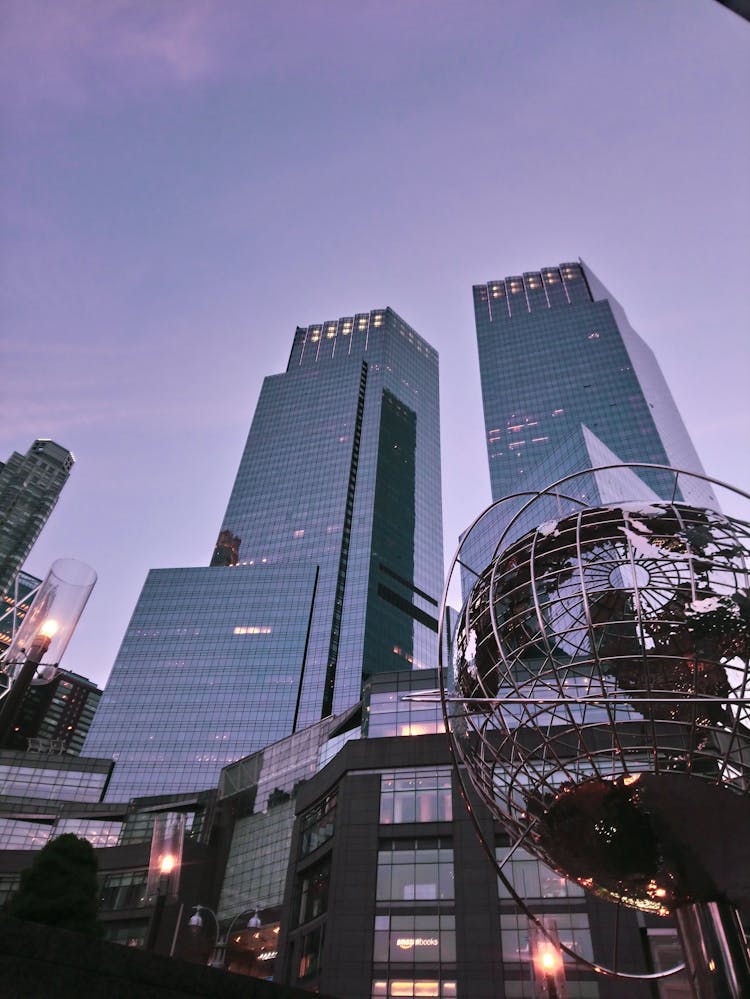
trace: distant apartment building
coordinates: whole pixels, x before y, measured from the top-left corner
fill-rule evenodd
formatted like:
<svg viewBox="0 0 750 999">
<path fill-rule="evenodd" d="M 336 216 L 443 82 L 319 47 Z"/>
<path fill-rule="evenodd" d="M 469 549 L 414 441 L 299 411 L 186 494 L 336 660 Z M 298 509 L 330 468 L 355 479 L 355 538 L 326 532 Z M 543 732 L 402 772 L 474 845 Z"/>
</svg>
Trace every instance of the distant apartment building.
<svg viewBox="0 0 750 999">
<path fill-rule="evenodd" d="M 14 452 L 5 464 L 0 463 L 0 595 L 8 591 L 54 507 L 67 480 L 74 462 L 72 453 L 51 440 L 35 440 L 25 455 Z"/>
</svg>

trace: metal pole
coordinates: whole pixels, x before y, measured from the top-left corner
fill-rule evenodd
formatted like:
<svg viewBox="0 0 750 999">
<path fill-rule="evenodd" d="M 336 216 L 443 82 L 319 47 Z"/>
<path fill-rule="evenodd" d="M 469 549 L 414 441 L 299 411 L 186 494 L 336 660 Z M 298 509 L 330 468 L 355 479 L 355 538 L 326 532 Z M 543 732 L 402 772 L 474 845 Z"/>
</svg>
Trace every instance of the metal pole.
<svg viewBox="0 0 750 999">
<path fill-rule="evenodd" d="M 24 663 L 18 675 L 14 679 L 9 689 L 0 703 L 0 747 L 5 747 L 12 733 L 12 728 L 25 694 L 30 685 L 41 659 L 46 651 L 46 647 L 42 643 L 32 648 L 31 653 Z M 49 647 L 49 638 L 45 645 Z"/>
<path fill-rule="evenodd" d="M 750 995 L 750 958 L 747 941 L 736 909 L 727 902 L 701 902 L 679 907 L 675 911 L 677 925 L 685 956 L 687 970 L 696 999 L 747 999 Z"/>
</svg>

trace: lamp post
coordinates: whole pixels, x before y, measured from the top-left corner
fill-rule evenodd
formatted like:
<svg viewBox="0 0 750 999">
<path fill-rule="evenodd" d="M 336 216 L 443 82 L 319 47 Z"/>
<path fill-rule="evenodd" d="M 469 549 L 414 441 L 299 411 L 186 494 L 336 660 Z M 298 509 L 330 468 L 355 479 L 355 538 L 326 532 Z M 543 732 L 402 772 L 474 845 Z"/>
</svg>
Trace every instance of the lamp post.
<svg viewBox="0 0 750 999">
<path fill-rule="evenodd" d="M 57 666 L 65 650 L 96 581 L 96 573 L 90 566 L 73 559 L 60 559 L 55 562 L 41 585 L 31 606 L 1 662 L 0 667 L 9 679 L 9 684 L 0 702 L 0 747 L 6 744 L 25 694 L 42 664 L 51 668 L 51 674 L 45 682 L 54 678 Z"/>
<path fill-rule="evenodd" d="M 534 923 L 529 923 L 529 938 L 532 955 L 535 990 L 538 999 L 567 999 L 568 994 L 565 979 L 563 955 L 560 947 L 556 921 L 545 915 L 542 919 L 544 930 L 539 929 Z"/>
<path fill-rule="evenodd" d="M 262 925 L 259 913 L 258 907 L 254 905 L 240 911 L 231 921 L 226 931 L 222 934 L 219 920 L 214 910 L 204 905 L 196 905 L 193 912 L 188 921 L 188 926 L 193 933 L 197 934 L 204 928 L 204 919 L 201 913 L 208 913 L 213 920 L 215 929 L 214 949 L 208 963 L 212 968 L 225 969 L 226 955 L 229 941 L 236 924 L 248 913 L 252 914 L 245 925 L 245 929 L 259 929 Z"/>
<path fill-rule="evenodd" d="M 168 898 L 176 900 L 179 892 L 184 837 L 185 819 L 184 813 L 164 812 L 155 816 L 152 834 L 148 876 L 146 893 L 149 899 L 153 899 L 153 908 L 145 946 L 147 950 L 154 950 L 157 946 L 159 932 L 165 905 Z"/>
<path fill-rule="evenodd" d="M 171 854 L 166 854 L 160 859 L 158 886 L 156 897 L 149 924 L 147 937 L 145 945 L 146 950 L 151 951 L 155 949 L 165 904 L 169 894 L 170 876 L 173 872 L 176 864 L 176 858 Z"/>
</svg>

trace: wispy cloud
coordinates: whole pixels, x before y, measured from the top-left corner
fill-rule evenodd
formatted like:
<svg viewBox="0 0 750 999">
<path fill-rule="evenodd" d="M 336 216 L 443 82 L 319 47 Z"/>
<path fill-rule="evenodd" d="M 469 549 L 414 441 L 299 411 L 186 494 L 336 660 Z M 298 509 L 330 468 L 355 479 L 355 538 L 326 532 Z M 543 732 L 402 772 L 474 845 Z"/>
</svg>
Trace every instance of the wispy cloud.
<svg viewBox="0 0 750 999">
<path fill-rule="evenodd" d="M 211 0 L 51 0 L 5 0 L 0 27 L 0 98 L 5 108 L 28 112 L 41 104 L 72 109 L 86 107 L 100 99 L 146 92 L 155 87 L 190 85 L 204 80 L 226 67 L 220 57 L 222 39 L 230 32 L 236 7 Z"/>
</svg>

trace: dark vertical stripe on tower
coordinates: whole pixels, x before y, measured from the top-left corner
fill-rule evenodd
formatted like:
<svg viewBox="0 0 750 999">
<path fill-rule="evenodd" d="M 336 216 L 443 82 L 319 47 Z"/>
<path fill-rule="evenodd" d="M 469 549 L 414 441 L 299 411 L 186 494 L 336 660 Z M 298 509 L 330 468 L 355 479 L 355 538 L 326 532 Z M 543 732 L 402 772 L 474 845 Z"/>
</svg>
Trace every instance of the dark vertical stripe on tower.
<svg viewBox="0 0 750 999">
<path fill-rule="evenodd" d="M 309 644 L 318 583 L 320 572 L 320 566 L 317 566 L 313 587 L 304 648 L 303 653 L 298 686 L 298 690 L 293 721 L 292 732 L 296 732 L 301 701 L 302 692 L 305 674 L 306 663 Z"/>
<path fill-rule="evenodd" d="M 363 361 L 361 375 L 353 442 L 340 556 L 337 579 L 328 658 L 323 696 L 321 717 L 327 717 L 332 713 L 341 624 L 352 524 L 364 407 L 367 376 L 367 362 Z"/>
<path fill-rule="evenodd" d="M 382 394 L 371 547 L 371 556 L 363 657 L 363 680 L 375 673 L 404 669 L 414 662 L 414 621 L 437 632 L 437 623 L 432 615 L 414 605 L 413 600 L 418 593 L 414 583 L 414 543 L 416 516 L 416 413 L 385 388 Z"/>
</svg>

